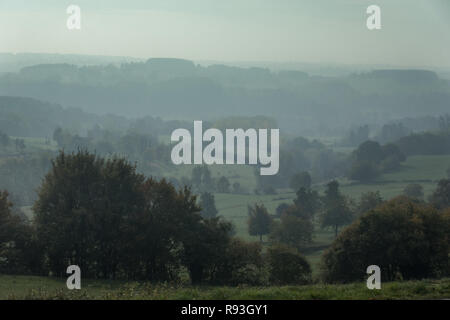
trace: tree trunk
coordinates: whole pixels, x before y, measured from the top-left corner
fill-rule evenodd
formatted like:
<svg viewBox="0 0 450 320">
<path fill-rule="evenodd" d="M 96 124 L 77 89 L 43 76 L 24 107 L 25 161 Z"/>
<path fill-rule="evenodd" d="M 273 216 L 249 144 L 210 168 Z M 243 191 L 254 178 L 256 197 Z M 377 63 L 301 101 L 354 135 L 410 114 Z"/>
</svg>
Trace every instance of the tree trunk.
<svg viewBox="0 0 450 320">
<path fill-rule="evenodd" d="M 203 279 L 203 267 L 197 264 L 191 264 L 189 267 L 189 271 L 191 279 L 192 285 L 197 285 L 201 283 Z"/>
</svg>

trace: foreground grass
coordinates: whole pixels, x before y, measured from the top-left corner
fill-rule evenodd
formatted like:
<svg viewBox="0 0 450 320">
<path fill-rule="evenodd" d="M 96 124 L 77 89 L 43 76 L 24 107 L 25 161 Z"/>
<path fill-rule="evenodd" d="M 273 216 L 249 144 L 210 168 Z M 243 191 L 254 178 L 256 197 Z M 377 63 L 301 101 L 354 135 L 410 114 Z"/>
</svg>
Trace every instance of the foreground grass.
<svg viewBox="0 0 450 320">
<path fill-rule="evenodd" d="M 303 286 L 263 287 L 200 287 L 144 284 L 115 281 L 83 281 L 81 290 L 75 291 L 67 291 L 64 280 L 43 277 L 21 276 L 8 276 L 0 275 L 0 299 L 94 299 L 109 300 L 113 299 L 134 300 L 245 300 L 249 299 L 274 300 L 329 300 L 340 299 L 347 300 L 360 299 L 364 300 L 371 299 L 385 300 L 390 299 L 450 299 L 450 279 L 395 282 L 383 283 L 381 290 L 368 290 L 364 283 L 357 283 L 341 285 L 328 285 L 320 284 Z"/>
</svg>

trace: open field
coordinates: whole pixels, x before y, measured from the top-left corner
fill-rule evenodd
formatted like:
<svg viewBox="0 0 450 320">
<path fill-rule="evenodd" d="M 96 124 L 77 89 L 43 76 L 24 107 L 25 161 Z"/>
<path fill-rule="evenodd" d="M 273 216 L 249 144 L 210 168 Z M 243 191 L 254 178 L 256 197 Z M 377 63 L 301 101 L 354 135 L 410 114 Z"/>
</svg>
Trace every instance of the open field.
<svg viewBox="0 0 450 320">
<path fill-rule="evenodd" d="M 450 156 L 410 156 L 398 171 L 382 175 L 376 182 L 363 184 L 353 182 L 345 179 L 338 179 L 340 183 L 342 192 L 354 199 L 358 200 L 362 193 L 370 191 L 379 191 L 384 199 L 389 199 L 402 194 L 404 187 L 411 183 L 417 183 L 423 186 L 425 194 L 425 199 L 433 192 L 436 187 L 438 181 L 446 176 L 446 170 L 450 165 Z M 220 214 L 231 221 L 235 222 L 238 235 L 244 238 L 248 238 L 246 230 L 247 206 L 256 203 L 263 203 L 268 209 L 270 213 L 273 213 L 278 205 L 284 202 L 291 203 L 295 197 L 295 193 L 291 190 L 282 190 L 278 194 L 272 195 L 261 195 L 215 194 L 216 204 Z M 251 168 L 239 168 L 239 176 L 254 180 L 251 170 Z M 325 187 L 323 183 L 312 187 L 322 193 Z"/>
<path fill-rule="evenodd" d="M 0 299 L 105 299 L 192 300 L 243 300 L 247 299 L 288 300 L 370 299 L 450 299 L 450 279 L 411 281 L 383 283 L 381 290 L 368 290 L 364 283 L 357 283 L 341 285 L 328 285 L 320 284 L 301 286 L 263 287 L 202 287 L 159 285 L 132 283 L 126 283 L 119 281 L 97 281 L 87 280 L 82 282 L 82 289 L 78 291 L 69 291 L 65 285 L 65 280 L 30 276 L 8 276 L 0 275 Z"/>
<path fill-rule="evenodd" d="M 402 193 L 405 186 L 412 183 L 416 183 L 423 186 L 425 195 L 425 199 L 433 192 L 436 187 L 437 183 L 440 179 L 446 178 L 446 171 L 450 166 L 450 155 L 429 155 L 425 156 L 422 155 L 418 156 L 412 156 L 408 157 L 406 162 L 403 163 L 400 169 L 394 172 L 384 174 L 372 184 L 360 184 L 343 181 L 342 186 L 342 191 L 351 197 L 358 198 L 362 192 L 373 191 L 379 190 L 382 196 L 386 199 L 394 197 Z"/>
</svg>

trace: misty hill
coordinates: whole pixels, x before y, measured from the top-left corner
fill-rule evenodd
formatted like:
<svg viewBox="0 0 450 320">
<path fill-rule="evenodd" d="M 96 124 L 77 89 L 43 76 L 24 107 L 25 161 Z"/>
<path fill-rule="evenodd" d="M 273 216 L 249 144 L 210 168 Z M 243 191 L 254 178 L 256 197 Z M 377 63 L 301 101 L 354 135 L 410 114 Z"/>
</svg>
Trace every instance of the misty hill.
<svg viewBox="0 0 450 320">
<path fill-rule="evenodd" d="M 103 56 L 95 55 L 62 54 L 31 53 L 0 53 L 0 72 L 16 72 L 25 67 L 40 64 L 65 64 L 63 63 L 78 65 L 103 65 L 115 63 L 119 64 L 121 63 L 142 61 L 139 59 L 128 57 Z"/>
<path fill-rule="evenodd" d="M 101 124 L 108 125 L 108 121 L 117 128 L 123 126 L 124 119 L 110 115 L 102 117 L 82 111 L 81 109 L 69 108 L 64 108 L 59 105 L 40 101 L 36 99 L 28 98 L 5 96 L 0 96 L 0 125 L 1 131 L 11 136 L 36 137 L 51 137 L 54 130 L 58 127 L 63 127 L 76 132 L 84 132 L 96 124 Z"/>
<path fill-rule="evenodd" d="M 363 92 L 370 93 L 383 93 L 387 94 L 404 93 L 410 94 L 414 92 L 424 92 L 437 91 L 448 92 L 449 88 L 449 81 L 440 79 L 435 72 L 424 70 L 385 70 L 376 70 L 371 72 L 360 74 L 354 74 L 349 77 L 349 81 L 353 87 Z"/>
<path fill-rule="evenodd" d="M 292 70 L 274 72 L 262 67 L 241 68 L 222 65 L 201 66 L 187 60 L 159 58 L 140 62 L 123 63 L 119 65 L 104 65 L 78 66 L 71 64 L 43 64 L 23 68 L 19 73 L 9 73 L 0 77 L 0 95 L 26 96 L 67 106 L 80 108 L 90 113 L 101 114 L 111 113 L 129 117 L 142 117 L 148 115 L 172 119 L 209 120 L 220 117 L 262 115 L 275 118 L 283 130 L 291 133 L 307 135 L 339 135 L 349 127 L 363 123 L 379 124 L 398 118 L 443 114 L 450 109 L 450 88 L 449 81 L 441 79 L 434 72 L 423 70 L 379 70 L 339 77 L 327 77 L 311 76 L 303 72 Z"/>
<path fill-rule="evenodd" d="M 158 117 L 147 116 L 138 118 L 133 118 L 109 114 L 101 115 L 86 112 L 78 108 L 67 108 L 60 105 L 46 102 L 32 98 L 5 96 L 0 96 L 0 132 L 10 136 L 51 138 L 56 128 L 62 128 L 71 134 L 85 136 L 99 132 L 108 132 L 114 135 L 135 134 L 155 137 L 162 136 L 167 137 L 177 128 L 185 128 L 192 129 L 192 122 L 180 120 L 164 120 Z M 251 117 L 241 117 L 219 118 L 214 119 L 214 123 L 210 122 L 204 122 L 204 128 L 213 127 L 223 129 L 231 127 L 246 128 L 277 128 L 278 126 L 274 119 L 262 116 L 255 116 Z"/>
</svg>

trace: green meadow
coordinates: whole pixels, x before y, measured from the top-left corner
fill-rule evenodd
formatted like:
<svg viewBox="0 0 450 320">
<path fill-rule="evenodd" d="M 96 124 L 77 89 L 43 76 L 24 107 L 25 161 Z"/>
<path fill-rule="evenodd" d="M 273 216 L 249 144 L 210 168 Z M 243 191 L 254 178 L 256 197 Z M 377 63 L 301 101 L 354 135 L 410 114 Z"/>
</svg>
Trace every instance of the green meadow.
<svg viewBox="0 0 450 320">
<path fill-rule="evenodd" d="M 45 277 L 27 276 L 6 276 L 0 275 L 0 300 L 10 299 L 53 300 L 69 299 L 136 300 L 245 300 L 249 299 L 264 300 L 349 300 L 362 299 L 366 300 L 407 299 L 450 299 L 450 279 L 392 282 L 382 284 L 381 290 L 368 290 L 364 282 L 338 285 L 317 284 L 301 286 L 239 287 L 217 287 L 161 284 L 157 285 L 133 282 L 127 283 L 120 281 L 82 280 L 82 289 L 70 291 L 66 287 L 65 280 Z"/>
</svg>

